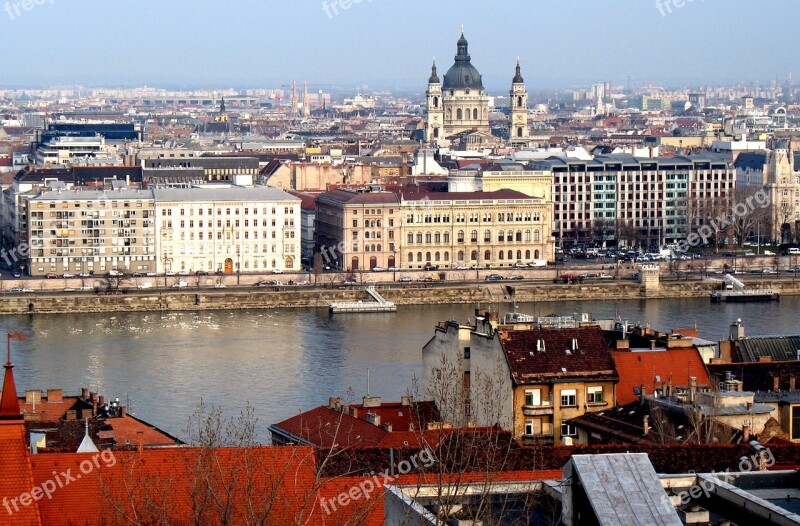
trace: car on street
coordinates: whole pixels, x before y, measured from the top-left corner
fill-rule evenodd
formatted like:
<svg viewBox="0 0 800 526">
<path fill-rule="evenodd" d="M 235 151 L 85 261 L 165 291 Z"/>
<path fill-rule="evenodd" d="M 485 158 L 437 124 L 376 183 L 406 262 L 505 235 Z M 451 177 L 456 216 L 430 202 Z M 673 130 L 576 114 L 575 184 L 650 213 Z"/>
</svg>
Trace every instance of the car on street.
<svg viewBox="0 0 800 526">
<path fill-rule="evenodd" d="M 12 271 L 12 276 L 15 278 L 19 278 L 21 277 L 21 273 L 19 270 L 16 270 Z"/>
<path fill-rule="evenodd" d="M 131 276 L 135 278 L 138 277 L 142 277 L 143 275 L 142 273 L 138 272 L 133 272 L 135 273 L 131 273 Z"/>
<path fill-rule="evenodd" d="M 491 274 L 485 277 L 486 282 L 487 281 L 498 281 L 503 280 L 503 276 L 498 274 Z"/>
<path fill-rule="evenodd" d="M 76 277 L 74 276 L 76 275 L 69 273 L 63 273 L 62 276 L 62 278 L 67 279 Z"/>
<path fill-rule="evenodd" d="M 53 273 L 47 273 L 45 276 L 46 279 L 56 279 L 60 277 L 57 274 Z"/>
<path fill-rule="evenodd" d="M 422 268 L 426 271 L 431 271 L 436 270 L 436 266 L 433 265 L 428 263 Z"/>
<path fill-rule="evenodd" d="M 365 282 L 363 283 L 368 284 L 376 284 L 377 282 L 377 280 L 375 279 L 367 279 L 363 281 Z"/>
<path fill-rule="evenodd" d="M 113 270 L 113 269 L 108 271 L 108 276 L 113 277 L 119 277 L 123 276 L 123 272 L 117 270 Z"/>
<path fill-rule="evenodd" d="M 613 276 L 609 274 L 604 273 L 600 273 L 598 277 L 600 279 L 613 279 Z"/>
<path fill-rule="evenodd" d="M 283 274 L 283 270 L 282 270 L 278 268 L 273 268 L 272 270 L 272 274 Z"/>
<path fill-rule="evenodd" d="M 524 276 L 520 275 L 511 275 L 506 278 L 508 280 L 523 280 L 524 278 Z"/>
<path fill-rule="evenodd" d="M 371 268 L 372 272 L 382 272 L 386 270 L 385 268 L 378 266 Z"/>
<path fill-rule="evenodd" d="M 455 270 L 469 270 L 469 266 L 465 265 L 462 264 L 455 267 Z"/>
<path fill-rule="evenodd" d="M 155 272 L 148 272 L 147 271 L 146 276 L 151 277 L 153 277 L 157 275 Z M 81 276 L 83 276 L 82 274 Z"/>
<path fill-rule="evenodd" d="M 400 270 L 400 268 L 399 267 L 391 266 L 393 267 L 388 267 L 386 270 L 389 272 L 396 272 Z"/>
<path fill-rule="evenodd" d="M 91 274 L 86 272 L 81 272 L 83 273 L 79 273 L 79 277 L 84 278 L 92 277 L 91 276 Z"/>
<path fill-rule="evenodd" d="M 343 280 L 342 284 L 345 285 L 355 285 L 358 283 L 354 280 L 350 279 L 345 279 L 347 280 Z"/>
<path fill-rule="evenodd" d="M 137 286 L 138 289 L 148 289 L 153 287 L 153 284 L 150 282 L 141 282 L 143 283 L 139 283 Z"/>
<path fill-rule="evenodd" d="M 188 283 L 185 281 L 176 281 L 172 286 L 172 288 L 184 288 L 188 287 Z"/>
<path fill-rule="evenodd" d="M 206 276 L 210 274 L 207 271 L 203 270 L 199 270 L 194 273 L 198 276 Z"/>
<path fill-rule="evenodd" d="M 522 262 L 518 262 L 514 264 L 515 269 L 516 268 L 527 268 L 530 266 L 526 263 Z"/>
<path fill-rule="evenodd" d="M 187 270 L 182 270 L 178 272 L 177 275 L 182 276 L 189 276 L 190 274 L 191 273 Z"/>
<path fill-rule="evenodd" d="M 398 281 L 404 283 L 412 282 L 414 280 L 410 277 L 406 276 L 399 279 Z"/>
</svg>

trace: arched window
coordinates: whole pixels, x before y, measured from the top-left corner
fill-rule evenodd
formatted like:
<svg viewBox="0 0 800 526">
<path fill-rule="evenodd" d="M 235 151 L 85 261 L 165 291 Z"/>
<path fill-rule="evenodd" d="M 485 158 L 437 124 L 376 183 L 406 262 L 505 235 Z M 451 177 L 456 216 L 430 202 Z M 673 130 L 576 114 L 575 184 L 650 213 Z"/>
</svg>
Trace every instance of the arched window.
<svg viewBox="0 0 800 526">
<path fill-rule="evenodd" d="M 439 136 L 439 129 L 438 127 L 433 129 L 433 138 L 438 138 Z"/>
<path fill-rule="evenodd" d="M 472 261 L 476 261 L 477 259 L 478 252 L 475 250 L 474 249 L 471 253 L 471 259 Z"/>
<path fill-rule="evenodd" d="M 425 242 L 427 243 L 431 243 L 432 239 L 432 235 L 431 232 L 426 232 L 425 237 Z"/>
<path fill-rule="evenodd" d="M 434 260 L 435 262 L 439 262 L 440 260 L 440 252 L 436 251 L 434 255 Z"/>
<path fill-rule="evenodd" d="M 457 240 L 459 243 L 463 243 L 465 239 L 464 235 L 464 231 L 458 231 L 457 236 Z"/>
<path fill-rule="evenodd" d="M 485 230 L 484 235 L 484 242 L 491 242 L 491 231 L 489 230 Z"/>
<path fill-rule="evenodd" d="M 422 254 L 423 253 L 419 252 L 417 254 L 417 261 L 420 262 L 422 261 Z"/>
<path fill-rule="evenodd" d="M 498 255 L 499 255 L 499 259 L 502 261 L 504 258 L 504 252 L 501 250 Z"/>
<path fill-rule="evenodd" d="M 510 230 L 507 233 L 506 237 L 506 241 L 509 242 L 513 241 L 514 232 Z"/>
<path fill-rule="evenodd" d="M 463 112 L 461 108 L 458 108 L 456 114 L 456 119 L 459 120 L 463 120 Z"/>
<path fill-rule="evenodd" d="M 369 231 L 365 231 L 364 233 L 364 237 L 365 239 L 369 239 L 370 237 L 370 233 Z"/>
<path fill-rule="evenodd" d="M 530 260 L 530 250 L 526 250 L 525 253 L 525 258 L 526 260 Z"/>
<path fill-rule="evenodd" d="M 434 108 L 438 108 L 439 104 L 439 100 L 438 96 L 433 98 L 433 106 Z"/>
<path fill-rule="evenodd" d="M 539 230 L 535 230 L 534 233 L 534 241 L 536 242 L 540 241 L 540 234 Z"/>
<path fill-rule="evenodd" d="M 441 243 L 441 236 L 440 232 L 436 231 L 434 235 L 434 242 L 438 244 L 439 243 Z"/>
<path fill-rule="evenodd" d="M 426 252 L 426 262 L 431 262 L 431 252 Z"/>
<path fill-rule="evenodd" d="M 517 242 L 521 242 L 522 240 L 522 231 L 517 231 L 516 234 L 516 240 Z"/>
<path fill-rule="evenodd" d="M 365 252 L 370 252 L 370 246 L 369 244 L 365 244 L 364 249 Z"/>
<path fill-rule="evenodd" d="M 447 252 L 444 252 L 444 261 L 447 262 L 449 261 L 449 252 L 445 251 Z"/>
<path fill-rule="evenodd" d="M 522 96 L 518 96 L 517 99 L 517 107 L 522 107 L 523 103 L 522 102 L 523 99 Z"/>
<path fill-rule="evenodd" d="M 517 260 L 521 260 L 522 258 L 522 254 L 521 250 L 518 250 L 516 254 Z"/>
<path fill-rule="evenodd" d="M 407 258 L 409 263 L 413 262 L 414 260 L 414 256 L 413 252 L 409 252 Z"/>
<path fill-rule="evenodd" d="M 535 250 L 534 255 L 534 259 L 538 259 L 540 258 L 540 254 L 539 250 Z"/>
<path fill-rule="evenodd" d="M 450 241 L 450 237 L 449 232 L 445 232 L 443 235 L 443 239 L 444 243 L 449 243 Z"/>
<path fill-rule="evenodd" d="M 417 243 L 421 244 L 423 241 L 423 235 L 420 231 L 418 234 L 417 232 L 416 239 Z"/>
<path fill-rule="evenodd" d="M 488 262 L 489 261 L 491 260 L 491 251 L 489 250 L 485 250 L 484 255 L 484 260 Z"/>
<path fill-rule="evenodd" d="M 473 243 L 477 243 L 478 239 L 478 234 L 477 230 L 473 230 L 471 233 L 471 240 Z"/>
<path fill-rule="evenodd" d="M 517 137 L 519 138 L 523 137 L 523 128 L 521 127 L 517 127 Z"/>
<path fill-rule="evenodd" d="M 464 252 L 462 251 L 458 251 L 457 255 L 458 261 L 463 261 L 464 259 Z"/>
<path fill-rule="evenodd" d="M 477 109 L 473 109 L 473 120 L 478 120 L 478 109 L 476 108 Z"/>
<path fill-rule="evenodd" d="M 407 235 L 407 239 L 409 244 L 413 244 L 414 240 L 414 234 L 410 232 Z"/>
<path fill-rule="evenodd" d="M 531 231 L 529 230 L 525 230 L 524 238 L 525 242 L 530 242 L 531 240 Z"/>
<path fill-rule="evenodd" d="M 513 257 L 513 252 L 510 250 L 508 250 L 507 255 L 509 260 L 511 260 Z"/>
</svg>

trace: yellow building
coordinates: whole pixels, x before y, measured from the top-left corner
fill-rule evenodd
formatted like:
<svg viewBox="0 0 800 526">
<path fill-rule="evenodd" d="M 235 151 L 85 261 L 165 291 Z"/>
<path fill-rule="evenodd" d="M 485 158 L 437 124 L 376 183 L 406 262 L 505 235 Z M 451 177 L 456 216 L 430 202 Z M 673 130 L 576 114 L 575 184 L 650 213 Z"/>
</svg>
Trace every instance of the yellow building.
<svg viewBox="0 0 800 526">
<path fill-rule="evenodd" d="M 549 199 L 549 191 L 539 192 L 544 195 L 536 197 L 514 190 L 466 192 L 431 192 L 415 189 L 401 192 L 401 267 L 417 269 L 432 266 L 442 269 L 512 267 L 517 264 L 543 260 L 552 261 L 554 257 L 554 245 L 552 235 L 552 203 Z"/>
<path fill-rule="evenodd" d="M 589 412 L 603 411 L 616 405 L 616 386 L 618 374 L 600 328 L 596 326 L 559 329 L 534 329 L 512 330 L 498 328 L 490 316 L 477 316 L 473 327 L 450 322 L 438 325 L 434 336 L 423 348 L 423 387 L 426 396 L 433 397 L 442 411 L 443 418 L 459 425 L 472 420 L 478 425 L 499 425 L 525 444 L 550 445 L 566 445 L 577 435 L 575 428 L 568 424 L 569 420 Z M 469 392 L 463 396 L 465 403 L 455 406 L 450 399 L 458 397 L 458 390 L 442 384 L 444 378 L 446 383 L 455 384 L 450 378 L 457 376 Z"/>
</svg>

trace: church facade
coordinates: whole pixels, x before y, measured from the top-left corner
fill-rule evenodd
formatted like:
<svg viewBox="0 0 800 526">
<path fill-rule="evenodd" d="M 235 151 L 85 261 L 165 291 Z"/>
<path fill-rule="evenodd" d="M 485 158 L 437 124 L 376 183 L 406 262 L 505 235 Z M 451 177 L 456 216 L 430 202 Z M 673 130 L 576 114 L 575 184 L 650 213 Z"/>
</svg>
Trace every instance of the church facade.
<svg viewBox="0 0 800 526">
<path fill-rule="evenodd" d="M 452 143 L 463 142 L 463 135 L 469 135 L 470 139 L 491 138 L 491 132 L 489 122 L 489 98 L 483 85 L 481 75 L 472 64 L 468 49 L 468 43 L 463 32 L 457 43 L 457 52 L 454 63 L 440 81 L 435 62 L 432 67 L 426 92 L 426 131 L 425 136 L 428 143 L 446 146 Z M 521 142 L 528 139 L 527 110 L 527 94 L 521 74 L 518 61 L 510 92 L 511 104 L 511 118 L 509 124 L 509 136 L 513 141 Z"/>
</svg>

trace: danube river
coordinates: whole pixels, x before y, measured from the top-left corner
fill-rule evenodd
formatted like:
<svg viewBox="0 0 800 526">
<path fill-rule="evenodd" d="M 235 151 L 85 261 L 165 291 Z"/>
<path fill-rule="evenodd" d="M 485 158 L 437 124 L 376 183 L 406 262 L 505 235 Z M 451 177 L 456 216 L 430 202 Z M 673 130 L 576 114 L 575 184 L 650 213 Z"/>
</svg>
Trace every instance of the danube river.
<svg viewBox="0 0 800 526">
<path fill-rule="evenodd" d="M 6 332 L 23 332 L 29 340 L 13 343 L 17 390 L 63 388 L 66 394 L 77 394 L 82 386 L 130 404 L 132 413 L 181 438 L 188 418 L 201 400 L 220 405 L 229 417 L 248 400 L 255 406 L 261 442 L 266 442 L 268 425 L 327 402 L 330 395 L 359 400 L 367 391 L 369 369 L 369 392 L 395 402 L 411 386 L 413 376 L 420 376 L 421 347 L 432 337 L 436 321 L 454 319 L 465 322 L 474 314 L 474 305 L 440 305 L 436 306 L 403 306 L 394 314 L 330 315 L 323 309 L 298 309 L 189 312 L 6 316 L 0 322 Z M 697 325 L 702 337 L 716 341 L 726 335 L 730 323 L 742 317 L 748 334 L 800 333 L 797 320 L 800 297 L 784 297 L 779 304 L 712 304 L 706 299 L 681 299 L 605 302 L 601 301 L 519 304 L 518 312 L 542 315 L 587 312 L 597 318 L 619 317 L 632 323 L 643 322 L 660 329 Z"/>
</svg>

